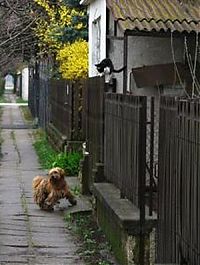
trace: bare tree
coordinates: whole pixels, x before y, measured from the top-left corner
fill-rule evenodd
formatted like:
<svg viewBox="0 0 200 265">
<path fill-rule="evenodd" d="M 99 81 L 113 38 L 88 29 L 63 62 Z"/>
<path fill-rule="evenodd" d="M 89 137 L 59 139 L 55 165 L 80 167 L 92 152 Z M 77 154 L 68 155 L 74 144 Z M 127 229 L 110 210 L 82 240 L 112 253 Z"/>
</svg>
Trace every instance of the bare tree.
<svg viewBox="0 0 200 265">
<path fill-rule="evenodd" d="M 12 68 L 16 68 L 16 64 L 17 65 L 28 59 L 35 54 L 37 47 L 37 41 L 33 32 L 33 27 L 35 22 L 37 18 L 37 14 L 35 5 L 33 0 L 0 0 L 0 71 L 5 72 Z"/>
</svg>

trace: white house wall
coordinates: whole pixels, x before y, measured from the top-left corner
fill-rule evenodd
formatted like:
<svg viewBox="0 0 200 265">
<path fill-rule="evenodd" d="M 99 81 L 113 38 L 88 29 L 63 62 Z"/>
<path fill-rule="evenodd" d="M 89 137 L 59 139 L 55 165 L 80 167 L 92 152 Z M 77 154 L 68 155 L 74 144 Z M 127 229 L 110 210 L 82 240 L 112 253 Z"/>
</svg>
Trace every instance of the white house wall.
<svg viewBox="0 0 200 265">
<path fill-rule="evenodd" d="M 95 64 L 100 62 L 100 61 L 106 57 L 106 0 L 99 0 L 101 1 L 95 0 L 97 1 L 92 1 L 88 7 L 89 15 L 89 77 L 96 76 L 97 74 Z M 99 26 L 100 31 L 97 34 L 96 28 Z"/>
<path fill-rule="evenodd" d="M 163 37 L 129 36 L 128 39 L 128 66 L 127 64 L 128 72 L 128 88 L 129 86 L 129 76 L 132 68 L 139 67 L 146 65 L 152 65 L 169 63 L 173 63 L 173 57 L 172 55 L 174 51 L 175 61 L 178 62 L 184 62 L 184 40 L 175 38 L 172 39 L 173 43 L 171 43 L 171 38 Z M 90 2 L 88 6 L 89 18 L 89 77 L 97 76 L 98 74 L 96 69 L 95 64 L 99 62 L 106 57 L 106 35 L 106 0 L 95 0 Z M 121 68 L 123 66 L 124 46 L 123 48 L 124 43 L 122 38 L 113 38 L 110 40 L 109 51 L 109 56 L 113 62 L 115 69 Z M 115 76 L 117 80 L 117 92 L 123 92 L 123 73 L 116 73 Z M 112 15 L 110 15 L 109 22 L 110 27 L 109 30 L 109 35 L 114 37 L 114 21 Z M 124 33 L 123 33 L 118 26 L 117 33 L 117 37 L 123 37 Z M 99 34 L 95 33 L 98 23 L 100 30 Z M 97 39 L 99 39 L 99 44 Z"/>
<path fill-rule="evenodd" d="M 29 79 L 29 75 L 28 66 L 26 69 L 25 67 L 22 71 L 22 99 L 27 100 L 28 100 L 28 91 Z"/>
</svg>

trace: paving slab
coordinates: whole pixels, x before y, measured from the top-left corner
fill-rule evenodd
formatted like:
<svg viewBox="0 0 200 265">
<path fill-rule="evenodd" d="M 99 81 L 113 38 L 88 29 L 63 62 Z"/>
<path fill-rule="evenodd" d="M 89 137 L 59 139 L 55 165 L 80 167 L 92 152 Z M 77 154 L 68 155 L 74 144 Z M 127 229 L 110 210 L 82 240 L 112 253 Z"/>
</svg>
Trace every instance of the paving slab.
<svg viewBox="0 0 200 265">
<path fill-rule="evenodd" d="M 40 166 L 32 144 L 32 130 L 25 127 L 23 119 L 18 105 L 10 104 L 3 107 L 3 114 L 0 126 L 2 128 L 1 135 L 3 139 L 2 150 L 3 157 L 0 161 L 0 265 L 9 264 L 24 264 L 37 265 L 41 264 L 54 265 L 86 265 L 78 253 L 79 245 L 76 239 L 65 226 L 63 214 L 67 210 L 72 208 L 66 200 L 62 202 L 60 206 L 53 212 L 46 212 L 42 211 L 34 204 L 32 194 L 32 180 L 34 176 L 47 174 Z M 77 209 L 82 206 L 76 206 Z"/>
</svg>

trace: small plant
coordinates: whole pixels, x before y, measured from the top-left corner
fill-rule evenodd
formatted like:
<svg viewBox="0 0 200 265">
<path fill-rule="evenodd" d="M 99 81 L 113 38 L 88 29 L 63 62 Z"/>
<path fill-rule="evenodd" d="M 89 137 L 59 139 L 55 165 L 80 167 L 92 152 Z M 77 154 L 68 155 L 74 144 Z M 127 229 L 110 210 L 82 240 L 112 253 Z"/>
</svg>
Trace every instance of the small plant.
<svg viewBox="0 0 200 265">
<path fill-rule="evenodd" d="M 50 169 L 54 160 L 55 160 L 56 154 L 56 153 L 53 149 L 49 144 L 46 137 L 42 132 L 38 131 L 37 135 L 35 135 L 36 139 L 33 145 L 35 149 L 39 159 L 39 161 L 42 167 L 46 169 Z"/>
<path fill-rule="evenodd" d="M 75 187 L 71 188 L 72 191 L 75 196 L 79 196 L 81 193 L 81 189 L 80 185 L 76 185 Z"/>
<path fill-rule="evenodd" d="M 0 103 L 10 103 L 4 96 L 4 95 L 1 96 L 0 94 Z"/>
<path fill-rule="evenodd" d="M 65 217 L 66 224 L 68 229 L 69 229 L 78 237 L 81 242 L 81 249 L 79 250 L 80 254 L 88 265 L 114 265 L 116 264 L 114 260 L 110 251 L 110 248 L 106 240 L 104 235 L 97 225 L 94 215 L 92 213 L 88 214 L 78 213 L 80 214 L 67 214 Z"/>
<path fill-rule="evenodd" d="M 97 264 L 100 265 L 109 265 L 111 264 L 106 261 L 101 261 Z"/>
<path fill-rule="evenodd" d="M 35 133 L 35 143 L 33 144 L 38 155 L 41 166 L 46 169 L 49 169 L 53 167 L 59 167 L 63 168 L 68 176 L 73 176 L 78 175 L 80 159 L 83 158 L 81 154 L 77 152 L 68 153 L 60 152 L 62 153 L 57 153 L 50 145 L 45 134 L 45 133 L 40 130 L 39 129 L 36 135 Z"/>
<path fill-rule="evenodd" d="M 5 87 L 4 89 L 5 85 L 5 81 L 0 72 L 0 98 L 4 93 Z"/>
<path fill-rule="evenodd" d="M 20 106 L 20 109 L 22 113 L 23 117 L 26 122 L 33 122 L 33 118 L 31 114 L 30 110 L 28 106 Z"/>
<path fill-rule="evenodd" d="M 52 167 L 60 167 L 64 169 L 67 174 L 68 175 L 75 176 L 73 175 L 78 175 L 79 169 L 79 163 L 82 156 L 80 153 L 76 152 L 71 152 L 73 153 L 59 153 L 55 158 L 54 162 L 52 163 Z"/>
<path fill-rule="evenodd" d="M 21 98 L 17 98 L 16 101 L 16 103 L 28 103 L 28 101 Z"/>
</svg>

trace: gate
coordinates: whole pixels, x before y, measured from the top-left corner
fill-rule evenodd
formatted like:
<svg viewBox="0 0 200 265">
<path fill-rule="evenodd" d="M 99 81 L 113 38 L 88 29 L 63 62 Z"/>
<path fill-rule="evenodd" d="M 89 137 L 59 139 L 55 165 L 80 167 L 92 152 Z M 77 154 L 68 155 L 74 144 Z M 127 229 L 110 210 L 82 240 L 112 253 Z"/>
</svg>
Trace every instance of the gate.
<svg viewBox="0 0 200 265">
<path fill-rule="evenodd" d="M 104 90 L 105 86 L 104 79 L 99 77 L 94 77 L 88 79 L 85 86 L 85 90 L 84 117 L 86 123 L 86 127 L 85 129 L 86 133 L 86 137 L 87 149 L 89 153 L 89 167 L 88 172 L 89 176 L 88 177 L 89 187 L 91 190 L 91 187 L 94 182 L 94 176 L 93 172 L 96 167 L 96 163 L 103 163 L 104 159 L 104 101 Z"/>
</svg>

